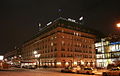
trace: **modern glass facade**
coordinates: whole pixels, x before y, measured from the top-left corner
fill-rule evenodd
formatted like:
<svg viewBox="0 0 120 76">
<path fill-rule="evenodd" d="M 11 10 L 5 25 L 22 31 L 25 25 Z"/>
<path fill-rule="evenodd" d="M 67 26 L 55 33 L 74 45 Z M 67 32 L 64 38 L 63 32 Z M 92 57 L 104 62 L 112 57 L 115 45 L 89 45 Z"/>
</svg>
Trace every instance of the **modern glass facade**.
<svg viewBox="0 0 120 76">
<path fill-rule="evenodd" d="M 120 60 L 120 42 L 113 42 L 102 40 L 100 40 L 102 41 L 95 44 L 95 45 L 97 52 L 96 56 L 97 60 L 96 61 L 97 65 L 96 63 L 97 67 L 107 67 L 108 64 L 111 64 L 115 62 L 116 61 Z"/>
</svg>

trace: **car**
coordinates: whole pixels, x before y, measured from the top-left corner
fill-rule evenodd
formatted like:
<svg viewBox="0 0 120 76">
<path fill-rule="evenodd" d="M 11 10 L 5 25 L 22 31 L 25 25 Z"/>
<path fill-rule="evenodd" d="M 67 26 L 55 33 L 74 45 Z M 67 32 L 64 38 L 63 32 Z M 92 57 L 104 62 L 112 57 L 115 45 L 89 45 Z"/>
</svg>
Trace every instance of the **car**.
<svg viewBox="0 0 120 76">
<path fill-rule="evenodd" d="M 14 67 L 19 68 L 22 66 L 20 65 L 14 65 Z"/>
<path fill-rule="evenodd" d="M 115 67 L 110 70 L 106 72 L 103 72 L 102 75 L 105 76 L 120 76 L 120 67 Z"/>
<path fill-rule="evenodd" d="M 94 72 L 93 68 L 85 67 L 85 68 L 78 70 L 77 73 L 89 74 L 93 74 L 91 75 L 95 74 L 95 70 Z"/>
<path fill-rule="evenodd" d="M 36 69 L 36 66 L 34 65 L 29 65 L 29 67 L 27 68 L 32 69 Z"/>
<path fill-rule="evenodd" d="M 80 71 L 80 67 L 74 67 L 68 66 L 70 67 L 67 67 L 61 70 L 61 72 L 66 72 L 69 73 L 67 72 L 72 73 L 76 73 L 79 69 Z"/>
</svg>

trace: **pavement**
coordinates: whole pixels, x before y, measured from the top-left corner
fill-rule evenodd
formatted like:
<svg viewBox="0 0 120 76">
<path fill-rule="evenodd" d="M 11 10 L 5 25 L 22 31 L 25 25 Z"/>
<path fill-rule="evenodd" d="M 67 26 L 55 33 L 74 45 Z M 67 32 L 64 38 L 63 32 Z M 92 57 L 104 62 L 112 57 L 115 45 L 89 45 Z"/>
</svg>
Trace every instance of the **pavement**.
<svg viewBox="0 0 120 76">
<path fill-rule="evenodd" d="M 32 69 L 28 69 L 22 68 L 10 67 L 12 68 L 4 69 L 0 69 L 0 71 L 32 71 L 36 72 L 43 71 L 54 71 L 52 72 L 56 71 L 54 72 L 60 72 L 62 68 L 42 68 Z"/>
<path fill-rule="evenodd" d="M 97 70 L 96 74 L 101 74 L 102 76 L 102 73 L 108 71 L 107 69 L 101 69 Z"/>
<path fill-rule="evenodd" d="M 9 72 L 32 72 L 36 73 L 43 72 L 50 73 L 48 72 L 57 73 L 61 73 L 61 69 L 64 69 L 62 68 L 40 68 L 34 69 L 30 69 L 20 68 L 12 67 L 8 69 L 4 69 L 0 70 L 0 71 Z M 101 76 L 103 74 L 101 73 L 109 70 L 103 69 L 98 69 L 100 70 L 96 70 L 96 72 L 95 76 Z M 90 75 L 89 74 L 89 76 L 90 76 Z M 93 76 L 93 75 L 92 74 L 92 76 Z"/>
<path fill-rule="evenodd" d="M 34 70 L 37 71 L 54 71 L 59 72 L 62 71 L 60 70 L 64 68 L 37 68 L 37 69 Z"/>
<path fill-rule="evenodd" d="M 4 69 L 0 69 L 0 71 L 27 71 L 27 69 L 22 68 L 10 67 L 12 68 Z"/>
<path fill-rule="evenodd" d="M 81 74 L 69 73 L 62 73 L 61 70 L 63 68 L 44 68 L 30 69 L 20 68 L 12 67 L 12 68 L 1 70 L 0 71 L 0 76 L 103 76 L 101 75 L 103 71 L 107 71 L 105 70 L 97 70 L 97 73 L 94 75 Z"/>
</svg>

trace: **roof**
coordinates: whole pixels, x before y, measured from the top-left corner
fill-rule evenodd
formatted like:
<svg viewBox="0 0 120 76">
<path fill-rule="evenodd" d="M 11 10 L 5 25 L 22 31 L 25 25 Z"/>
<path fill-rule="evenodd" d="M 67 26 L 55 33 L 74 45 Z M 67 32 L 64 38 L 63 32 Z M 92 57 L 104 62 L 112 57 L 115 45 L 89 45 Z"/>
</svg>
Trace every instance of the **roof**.
<svg viewBox="0 0 120 76">
<path fill-rule="evenodd" d="M 78 31 L 86 33 L 89 33 L 95 35 L 101 35 L 101 33 L 93 29 L 86 27 L 81 24 L 80 23 L 71 21 L 65 18 L 59 17 L 61 18 L 58 18 L 51 23 L 52 24 L 46 25 L 42 28 L 41 29 L 39 32 L 30 39 L 24 42 L 25 43 L 35 38 L 40 36 L 41 35 L 50 31 L 58 27 L 62 27 L 67 28 Z M 60 26 L 63 24 L 65 26 Z M 61 25 L 58 25 L 59 24 Z M 57 25 L 57 26 L 56 27 L 56 25 Z M 69 27 L 70 26 L 72 27 Z"/>
</svg>

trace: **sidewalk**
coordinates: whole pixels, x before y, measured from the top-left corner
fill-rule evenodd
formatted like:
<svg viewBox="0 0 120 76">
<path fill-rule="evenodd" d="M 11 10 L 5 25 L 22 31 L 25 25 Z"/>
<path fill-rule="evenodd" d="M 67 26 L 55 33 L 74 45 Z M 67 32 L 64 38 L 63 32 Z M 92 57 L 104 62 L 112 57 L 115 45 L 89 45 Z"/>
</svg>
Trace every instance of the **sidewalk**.
<svg viewBox="0 0 120 76">
<path fill-rule="evenodd" d="M 27 69 L 22 68 L 10 67 L 12 68 L 4 69 L 0 69 L 0 71 L 26 71 Z"/>
<path fill-rule="evenodd" d="M 104 72 L 109 71 L 106 69 L 100 69 L 98 70 L 97 70 L 96 74 L 102 74 Z"/>
<path fill-rule="evenodd" d="M 39 68 L 35 69 L 35 71 L 55 71 L 60 72 L 62 68 Z"/>
</svg>

